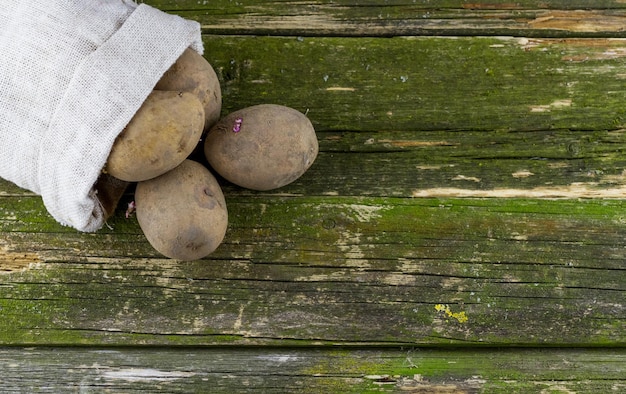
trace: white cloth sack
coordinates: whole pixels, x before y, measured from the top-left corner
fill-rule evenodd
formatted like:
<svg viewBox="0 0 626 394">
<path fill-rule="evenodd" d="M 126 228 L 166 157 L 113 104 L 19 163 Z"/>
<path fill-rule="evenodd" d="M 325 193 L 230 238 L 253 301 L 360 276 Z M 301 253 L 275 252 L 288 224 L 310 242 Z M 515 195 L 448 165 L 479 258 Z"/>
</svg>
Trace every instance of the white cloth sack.
<svg viewBox="0 0 626 394">
<path fill-rule="evenodd" d="M 99 203 L 94 185 L 107 159 L 115 139 L 129 122 L 163 74 L 189 46 L 201 54 L 203 50 L 199 24 L 158 10 L 147 5 L 121 0 L 15 0 L 3 2 L 0 8 L 0 177 L 41 195 L 47 210 L 59 222 L 82 231 L 95 231 L 104 225 L 104 213 Z"/>
</svg>

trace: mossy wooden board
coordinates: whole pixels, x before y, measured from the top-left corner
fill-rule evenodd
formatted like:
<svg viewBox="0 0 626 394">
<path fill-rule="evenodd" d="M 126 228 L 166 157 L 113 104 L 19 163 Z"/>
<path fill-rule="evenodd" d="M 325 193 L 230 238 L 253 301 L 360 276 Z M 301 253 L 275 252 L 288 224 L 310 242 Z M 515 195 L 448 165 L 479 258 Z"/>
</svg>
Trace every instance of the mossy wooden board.
<svg viewBox="0 0 626 394">
<path fill-rule="evenodd" d="M 436 35 L 513 35 L 531 37 L 614 37 L 626 35 L 623 27 L 626 20 L 625 5 L 620 0 L 600 1 L 488 1 L 403 1 L 308 1 L 304 2 L 282 1 L 234 1 L 224 0 L 212 1 L 178 0 L 164 1 L 152 0 L 148 3 L 200 22 L 205 33 L 222 34 L 361 36 Z"/>
<path fill-rule="evenodd" d="M 359 38 L 233 37 L 205 36 L 206 57 L 212 64 L 223 82 L 224 112 L 264 102 L 288 105 L 308 114 L 318 130 L 381 131 L 455 130 L 464 131 L 604 130 L 621 128 L 626 117 L 624 77 L 626 73 L 623 57 L 626 52 L 626 41 L 605 39 L 543 40 L 520 38 L 445 38 L 439 37 Z"/>
<path fill-rule="evenodd" d="M 228 201 L 231 217 L 225 243 L 205 261 L 185 263 L 160 258 L 146 242 L 134 220 L 126 220 L 121 213 L 99 235 L 80 234 L 51 222 L 37 197 L 20 197 L 23 211 L 4 214 L 3 261 L 9 262 L 0 289 L 3 344 L 112 344 L 116 345 L 319 344 L 464 345 L 568 345 L 581 346 L 624 345 L 624 266 L 625 208 L 623 201 L 593 200 L 448 199 L 415 199 L 328 197 L 231 196 Z"/>
<path fill-rule="evenodd" d="M 200 392 L 223 393 L 368 393 L 391 392 L 444 393 L 516 393 L 520 392 L 545 393 L 603 393 L 620 392 L 626 387 L 624 350 L 563 350 L 557 349 L 504 351 L 500 350 L 448 351 L 417 349 L 216 349 L 149 349 L 100 348 L 84 349 L 52 348 L 0 348 L 0 384 L 5 392 L 113 392 L 134 393 L 157 392 L 180 393 Z"/>
</svg>

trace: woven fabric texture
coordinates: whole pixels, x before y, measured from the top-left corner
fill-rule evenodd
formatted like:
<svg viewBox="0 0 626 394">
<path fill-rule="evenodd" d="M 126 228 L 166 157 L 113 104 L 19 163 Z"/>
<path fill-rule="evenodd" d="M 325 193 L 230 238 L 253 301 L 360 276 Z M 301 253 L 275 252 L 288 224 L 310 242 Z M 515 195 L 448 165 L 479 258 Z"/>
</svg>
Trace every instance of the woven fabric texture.
<svg viewBox="0 0 626 394">
<path fill-rule="evenodd" d="M 147 5 L 121 0 L 18 0 L 4 3 L 0 9 L 0 177 L 41 195 L 47 211 L 59 222 L 82 231 L 97 231 L 104 223 L 104 214 L 94 187 L 116 138 L 129 122 L 164 73 L 188 47 L 203 53 L 199 24 L 158 10 Z"/>
</svg>

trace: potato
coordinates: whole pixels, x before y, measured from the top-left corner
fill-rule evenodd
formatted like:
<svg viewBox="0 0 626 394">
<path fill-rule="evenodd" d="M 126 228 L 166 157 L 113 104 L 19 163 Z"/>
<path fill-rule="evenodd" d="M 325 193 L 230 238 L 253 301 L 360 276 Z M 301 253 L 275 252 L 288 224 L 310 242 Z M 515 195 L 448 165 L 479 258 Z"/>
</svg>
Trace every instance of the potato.
<svg viewBox="0 0 626 394">
<path fill-rule="evenodd" d="M 187 49 L 170 69 L 165 73 L 157 84 L 155 89 L 159 90 L 182 91 L 189 92 L 195 94 L 202 103 L 205 113 L 205 130 L 208 130 L 212 125 L 216 123 L 220 116 L 222 104 L 221 90 L 218 78 L 212 66 L 199 54 L 191 49 Z"/>
<path fill-rule="evenodd" d="M 205 140 L 204 150 L 206 158 L 215 171 L 231 182 L 243 187 L 256 190 L 269 190 L 285 186 L 300 177 L 312 164 L 318 153 L 318 143 L 313 126 L 305 115 L 294 109 L 284 106 L 269 104 L 261 104 L 234 112 L 221 119 L 209 132 Z"/>
<path fill-rule="evenodd" d="M 181 260 L 194 260 L 207 256 L 217 248 L 224 238 L 227 227 L 228 215 L 224 196 L 215 178 L 205 166 L 190 160 L 186 160 L 173 170 L 156 178 L 138 183 L 135 193 L 136 216 L 140 226 L 151 245 L 160 253 L 170 258 Z"/>
<path fill-rule="evenodd" d="M 114 143 L 104 171 L 119 179 L 130 182 L 142 181 L 156 177 L 174 168 L 187 158 L 197 145 L 203 133 L 204 119 L 204 111 L 202 105 L 193 93 L 166 91 L 153 91 Z"/>
</svg>

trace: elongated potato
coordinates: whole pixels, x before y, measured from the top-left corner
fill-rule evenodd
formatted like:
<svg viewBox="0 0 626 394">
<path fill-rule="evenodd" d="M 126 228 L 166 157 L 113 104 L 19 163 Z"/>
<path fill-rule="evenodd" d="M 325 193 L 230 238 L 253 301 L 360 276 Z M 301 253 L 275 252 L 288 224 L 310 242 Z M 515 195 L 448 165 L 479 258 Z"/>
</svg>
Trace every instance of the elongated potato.
<svg viewBox="0 0 626 394">
<path fill-rule="evenodd" d="M 181 260 L 195 260 L 206 256 L 214 251 L 221 243 L 226 233 L 228 218 L 225 198 L 216 179 L 202 164 L 186 159 L 178 167 L 156 178 L 138 183 L 135 193 L 136 213 L 138 222 L 150 244 L 160 253 L 171 258 Z"/>
<path fill-rule="evenodd" d="M 315 131 L 311 123 L 305 115 L 294 109 L 280 105 L 262 104 L 236 111 L 221 119 L 208 133 L 205 140 L 204 150 L 206 158 L 215 171 L 231 182 L 243 187 L 256 190 L 268 190 L 285 186 L 300 177 L 313 163 L 318 153 L 318 143 Z"/>
<path fill-rule="evenodd" d="M 165 73 L 157 84 L 155 89 L 160 90 L 183 91 L 195 94 L 201 102 L 204 108 L 205 114 L 205 130 L 208 130 L 219 119 L 221 111 L 222 103 L 221 90 L 218 78 L 212 66 L 199 54 L 191 49 L 187 49 L 170 69 Z"/>
<path fill-rule="evenodd" d="M 142 181 L 156 177 L 176 167 L 187 158 L 197 145 L 202 135 L 204 124 L 204 112 L 202 104 L 194 94 L 185 92 L 165 91 L 153 91 L 122 133 L 118 137 L 113 146 L 104 171 L 117 178 L 129 182 Z"/>
</svg>

